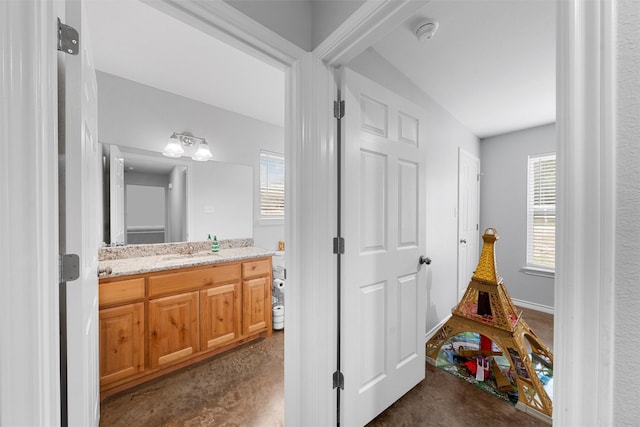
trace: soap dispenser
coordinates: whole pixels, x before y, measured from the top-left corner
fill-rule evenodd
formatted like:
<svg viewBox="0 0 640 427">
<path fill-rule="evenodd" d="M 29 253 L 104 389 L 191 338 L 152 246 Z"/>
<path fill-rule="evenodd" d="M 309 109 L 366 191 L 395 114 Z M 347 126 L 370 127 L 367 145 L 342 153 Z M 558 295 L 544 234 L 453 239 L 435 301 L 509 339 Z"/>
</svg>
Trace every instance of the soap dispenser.
<svg viewBox="0 0 640 427">
<path fill-rule="evenodd" d="M 217 236 L 214 235 L 212 243 L 212 252 L 217 253 L 219 250 L 219 243 L 217 239 Z"/>
</svg>

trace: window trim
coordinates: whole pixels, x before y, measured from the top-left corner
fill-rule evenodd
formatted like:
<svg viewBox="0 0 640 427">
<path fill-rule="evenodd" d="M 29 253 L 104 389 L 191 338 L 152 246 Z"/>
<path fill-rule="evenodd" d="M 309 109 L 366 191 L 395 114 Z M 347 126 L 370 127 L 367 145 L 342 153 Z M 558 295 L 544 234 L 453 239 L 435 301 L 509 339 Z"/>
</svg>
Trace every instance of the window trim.
<svg viewBox="0 0 640 427">
<path fill-rule="evenodd" d="M 555 278 L 555 270 L 529 266 L 526 265 L 521 268 L 521 272 L 528 275 L 535 276 L 550 278 Z"/>
</svg>

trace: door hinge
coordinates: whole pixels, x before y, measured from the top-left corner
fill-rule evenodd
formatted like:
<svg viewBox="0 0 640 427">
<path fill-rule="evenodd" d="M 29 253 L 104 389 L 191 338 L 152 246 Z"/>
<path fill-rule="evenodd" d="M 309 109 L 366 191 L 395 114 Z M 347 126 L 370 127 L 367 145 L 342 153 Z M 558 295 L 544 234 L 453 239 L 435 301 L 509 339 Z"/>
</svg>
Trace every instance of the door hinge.
<svg viewBox="0 0 640 427">
<path fill-rule="evenodd" d="M 80 267 L 79 256 L 76 254 L 65 254 L 60 256 L 59 267 L 59 282 L 61 283 L 76 280 L 80 277 Z"/>
<path fill-rule="evenodd" d="M 343 100 L 339 101 L 334 101 L 334 117 L 339 120 L 343 118 L 345 113 L 345 102 L 346 101 Z"/>
<path fill-rule="evenodd" d="M 58 33 L 57 50 L 73 55 L 77 55 L 79 52 L 79 35 L 77 30 L 70 26 L 63 24 L 58 17 Z"/>
<path fill-rule="evenodd" d="M 333 389 L 339 388 L 344 391 L 344 375 L 339 371 L 335 371 L 333 374 Z"/>
<path fill-rule="evenodd" d="M 345 248 L 345 242 L 344 238 L 340 237 L 336 237 L 334 238 L 333 239 L 333 253 L 336 254 L 344 254 Z"/>
</svg>

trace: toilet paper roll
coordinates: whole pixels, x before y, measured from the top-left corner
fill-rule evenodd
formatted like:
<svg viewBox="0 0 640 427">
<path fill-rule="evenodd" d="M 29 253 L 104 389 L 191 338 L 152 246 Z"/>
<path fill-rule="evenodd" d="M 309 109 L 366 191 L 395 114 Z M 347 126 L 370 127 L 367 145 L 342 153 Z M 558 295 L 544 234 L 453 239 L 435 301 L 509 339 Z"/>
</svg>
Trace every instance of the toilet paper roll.
<svg viewBox="0 0 640 427">
<path fill-rule="evenodd" d="M 273 316 L 284 316 L 284 306 L 276 306 L 272 308 L 273 312 Z"/>
<path fill-rule="evenodd" d="M 272 327 L 273 327 L 274 330 L 282 330 L 284 327 L 284 322 L 274 322 Z"/>
<path fill-rule="evenodd" d="M 273 282 L 273 287 L 277 288 L 281 290 L 285 289 L 284 288 L 284 281 L 280 279 L 274 279 Z"/>
</svg>

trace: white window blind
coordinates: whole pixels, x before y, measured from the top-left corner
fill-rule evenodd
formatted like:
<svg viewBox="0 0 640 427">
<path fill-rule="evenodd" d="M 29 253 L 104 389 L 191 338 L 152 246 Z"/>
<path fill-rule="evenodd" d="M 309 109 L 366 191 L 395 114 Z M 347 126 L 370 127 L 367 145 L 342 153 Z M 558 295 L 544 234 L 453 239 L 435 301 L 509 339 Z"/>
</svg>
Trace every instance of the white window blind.
<svg viewBox="0 0 640 427">
<path fill-rule="evenodd" d="M 528 199 L 527 206 L 528 210 L 527 221 L 527 267 L 553 271 L 555 267 L 556 194 L 556 154 L 545 154 L 541 155 L 529 156 L 528 163 Z"/>
<path fill-rule="evenodd" d="M 284 219 L 285 195 L 285 179 L 284 156 L 281 154 L 262 151 L 260 153 L 260 215 L 262 219 Z"/>
</svg>

